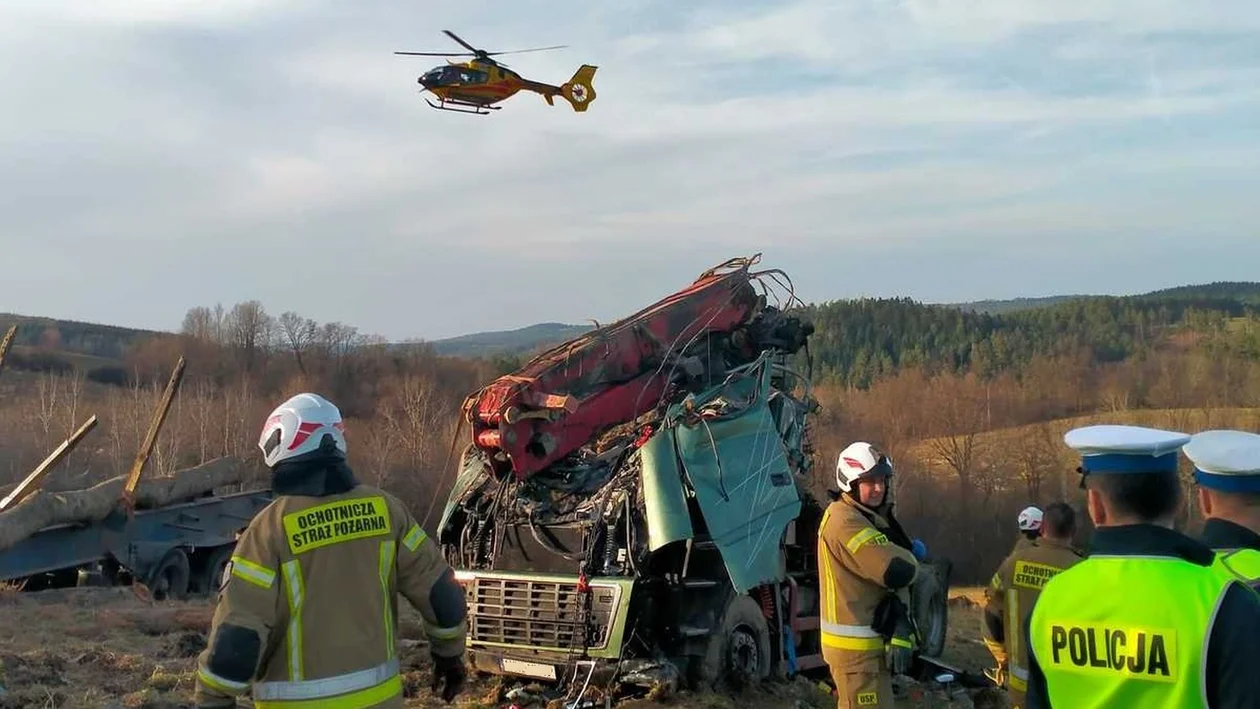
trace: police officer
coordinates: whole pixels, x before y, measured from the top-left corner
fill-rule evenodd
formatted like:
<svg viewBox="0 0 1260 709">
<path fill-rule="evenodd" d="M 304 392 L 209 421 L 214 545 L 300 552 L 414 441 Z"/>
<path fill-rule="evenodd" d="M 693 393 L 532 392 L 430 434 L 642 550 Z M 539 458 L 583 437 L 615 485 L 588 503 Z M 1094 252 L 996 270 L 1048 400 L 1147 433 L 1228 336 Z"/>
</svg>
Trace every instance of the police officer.
<svg viewBox="0 0 1260 709">
<path fill-rule="evenodd" d="M 435 666 L 433 686 L 449 702 L 460 691 L 465 677 L 463 654 L 467 629 L 464 594 L 436 547 L 399 499 L 379 489 L 359 484 L 347 464 L 344 426 L 338 409 L 321 396 L 304 392 L 281 404 L 266 420 L 259 441 L 277 499 L 256 515 L 240 538 L 223 577 L 206 649 L 198 657 L 195 696 L 199 707 L 235 707 L 235 698 L 251 691 L 255 707 L 403 707 L 402 685 L 397 647 L 397 592 L 422 613 Z"/>
<path fill-rule="evenodd" d="M 983 639 L 998 664 L 998 672 L 990 678 L 1000 685 L 1006 684 L 1011 709 L 1023 709 L 1028 677 L 1027 654 L 1022 636 L 1022 620 L 1034 604 L 1046 582 L 1063 570 L 1077 564 L 1083 557 L 1071 545 L 1076 530 L 1075 513 L 1068 504 L 1057 502 L 1048 506 L 1043 513 L 1037 509 L 1040 538 L 1016 547 L 999 568 L 986 591 L 986 603 L 982 626 Z M 1028 519 L 1021 514 L 1021 527 Z"/>
<path fill-rule="evenodd" d="M 1089 513 L 1096 526 L 1087 558 L 1052 578 L 1044 587 L 1027 621 L 1030 668 L 1028 708 L 1087 709 L 1106 707 L 1209 709 L 1255 706 L 1260 694 L 1260 645 L 1260 598 L 1217 563 L 1212 549 L 1173 529 L 1173 521 L 1184 499 L 1177 470 L 1179 449 L 1190 439 L 1189 435 L 1141 427 L 1104 425 L 1073 429 L 1064 436 L 1068 446 L 1080 452 Z"/>
<path fill-rule="evenodd" d="M 912 659 L 914 636 L 908 609 L 908 589 L 918 574 L 918 560 L 912 549 L 916 547 L 893 517 L 888 488 L 894 468 L 886 455 L 867 442 L 855 442 L 842 451 L 837 463 L 836 482 L 842 492 L 824 513 L 818 536 L 818 554 L 823 655 L 836 684 L 840 707 L 879 707 L 891 709 L 894 705 L 891 680 L 893 672 L 905 673 Z"/>
<path fill-rule="evenodd" d="M 1196 434 L 1184 448 L 1184 453 L 1194 464 L 1200 510 L 1206 519 L 1200 539 L 1219 553 L 1224 564 L 1255 587 L 1260 588 L 1260 434 L 1230 430 L 1213 430 Z"/>
</svg>

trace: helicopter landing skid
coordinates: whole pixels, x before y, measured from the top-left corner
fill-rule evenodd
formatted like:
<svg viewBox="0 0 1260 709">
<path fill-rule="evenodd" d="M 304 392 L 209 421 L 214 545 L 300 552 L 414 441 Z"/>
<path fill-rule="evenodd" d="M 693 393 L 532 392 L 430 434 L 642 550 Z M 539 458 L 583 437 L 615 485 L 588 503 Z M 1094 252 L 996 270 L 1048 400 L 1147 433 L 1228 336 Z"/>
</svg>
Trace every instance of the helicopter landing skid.
<svg viewBox="0 0 1260 709">
<path fill-rule="evenodd" d="M 435 103 L 426 97 L 425 99 L 428 104 L 435 109 L 460 113 L 480 115 L 489 115 L 491 110 L 499 110 L 503 107 L 453 100 L 441 100 L 440 103 Z"/>
</svg>

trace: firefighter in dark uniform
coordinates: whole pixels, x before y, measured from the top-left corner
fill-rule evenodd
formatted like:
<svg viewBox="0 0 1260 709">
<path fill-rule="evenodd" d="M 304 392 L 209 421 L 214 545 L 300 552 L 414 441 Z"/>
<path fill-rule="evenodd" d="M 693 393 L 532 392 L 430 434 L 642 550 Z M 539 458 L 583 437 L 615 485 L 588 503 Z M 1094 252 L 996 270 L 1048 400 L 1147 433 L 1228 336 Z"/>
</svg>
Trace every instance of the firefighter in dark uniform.
<svg viewBox="0 0 1260 709">
<path fill-rule="evenodd" d="M 1200 538 L 1202 542 L 1217 551 L 1225 565 L 1254 587 L 1260 589 L 1260 434 L 1230 430 L 1213 430 L 1196 434 L 1184 448 L 1184 453 L 1194 464 L 1200 510 L 1206 519 Z"/>
<path fill-rule="evenodd" d="M 1008 643 L 994 635 L 987 610 L 996 603 L 1000 607 L 1004 607 L 1004 598 L 999 598 L 1001 566 L 999 572 L 995 574 L 986 593 L 986 613 L 982 621 L 982 640 L 995 660 L 997 667 L 984 670 L 984 674 L 998 686 L 1006 687 L 1009 661 Z M 1033 546 L 1040 535 L 1044 514 L 1040 507 L 1033 505 L 1023 509 L 1016 518 L 1019 535 L 1012 551 L 1004 561 L 1003 567 L 1020 552 Z M 1009 633 L 1009 637 L 1018 643 L 1018 633 Z"/>
<path fill-rule="evenodd" d="M 1083 709 L 1130 707 L 1145 709 L 1214 709 L 1254 707 L 1260 702 L 1260 597 L 1222 566 L 1211 548 L 1173 529 L 1173 521 L 1184 500 L 1178 472 L 1178 452 L 1191 436 L 1142 427 L 1102 425 L 1075 429 L 1065 435 L 1067 445 L 1082 454 L 1082 483 L 1087 489 L 1088 512 L 1096 526 L 1087 559 L 1053 577 L 1045 586 L 1026 622 L 1030 664 L 1028 708 Z"/>
<path fill-rule="evenodd" d="M 198 657 L 195 696 L 198 708 L 236 707 L 236 698 L 251 693 L 255 709 L 320 707 L 332 709 L 403 707 L 403 686 L 397 649 L 397 596 L 401 594 L 419 611 L 425 623 L 434 665 L 433 688 L 451 702 L 466 678 L 463 659 L 467 630 L 465 596 L 439 551 L 399 499 L 381 490 L 358 483 L 346 463 L 344 425 L 337 407 L 316 394 L 299 394 L 284 403 L 266 420 L 259 441 L 277 499 L 255 516 L 238 542 L 223 578 L 206 650 Z"/>
<path fill-rule="evenodd" d="M 1040 536 L 1045 512 L 1040 508 L 1034 505 L 1024 508 L 1017 517 L 1017 525 L 1020 535 L 1016 542 L 1015 549 L 1023 548 L 1035 544 Z"/>
<path fill-rule="evenodd" d="M 982 623 L 982 638 L 997 662 L 997 671 L 988 676 L 998 685 L 1006 687 L 1009 705 L 1013 709 L 1024 709 L 1028 677 L 1027 655 L 1022 634 L 1022 621 L 1028 609 L 1032 608 L 1044 585 L 1054 576 L 1081 561 L 1082 555 L 1072 547 L 1072 539 L 1076 531 L 1075 511 L 1064 502 L 1055 502 L 1045 509 L 1027 508 L 1037 511 L 1036 524 L 1041 536 L 1025 545 L 1017 545 L 995 573 L 986 592 L 986 602 Z M 1021 527 L 1026 518 L 1021 514 Z"/>
</svg>

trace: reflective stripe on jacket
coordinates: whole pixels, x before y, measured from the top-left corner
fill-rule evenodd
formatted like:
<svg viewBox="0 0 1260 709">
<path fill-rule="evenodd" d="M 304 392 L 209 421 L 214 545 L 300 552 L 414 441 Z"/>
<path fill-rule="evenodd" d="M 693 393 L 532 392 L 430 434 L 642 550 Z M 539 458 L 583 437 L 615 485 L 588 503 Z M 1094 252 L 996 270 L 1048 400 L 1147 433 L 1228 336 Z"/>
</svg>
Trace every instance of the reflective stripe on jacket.
<svg viewBox="0 0 1260 709">
<path fill-rule="evenodd" d="M 900 558 L 917 567 L 917 562 L 911 551 L 891 543 L 886 534 L 845 497 L 830 504 L 824 513 L 818 536 L 818 559 L 820 579 L 820 627 L 824 649 L 882 653 L 885 641 L 871 628 L 876 608 L 888 592 L 884 585 L 884 577 L 892 560 Z"/>
<path fill-rule="evenodd" d="M 1011 689 L 1021 693 L 1027 691 L 1028 671 L 1026 644 L 1022 636 L 1023 620 L 1032 608 L 1046 583 L 1057 574 L 1081 561 L 1082 556 L 1065 543 L 1043 538 L 1037 541 L 1018 544 L 995 573 L 986 592 L 986 615 L 1000 620 L 1003 638 L 1001 642 L 1008 664 L 1008 684 Z M 983 637 L 987 643 L 998 643 L 986 623 L 982 623 Z"/>
</svg>

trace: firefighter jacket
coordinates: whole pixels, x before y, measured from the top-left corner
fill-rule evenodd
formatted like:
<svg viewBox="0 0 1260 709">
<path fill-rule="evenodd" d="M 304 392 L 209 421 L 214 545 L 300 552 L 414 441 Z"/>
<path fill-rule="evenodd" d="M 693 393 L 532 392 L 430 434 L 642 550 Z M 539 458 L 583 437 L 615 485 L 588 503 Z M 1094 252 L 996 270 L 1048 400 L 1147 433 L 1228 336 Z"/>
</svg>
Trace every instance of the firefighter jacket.
<svg viewBox="0 0 1260 709">
<path fill-rule="evenodd" d="M 1260 589 L 1260 534 L 1234 522 L 1217 518 L 1209 518 L 1204 525 L 1200 540 L 1219 554 L 1227 567 L 1254 588 Z"/>
<path fill-rule="evenodd" d="M 1043 537 L 1035 542 L 1019 544 L 1000 566 L 986 591 L 986 603 L 982 626 L 983 638 L 1000 663 L 1004 658 L 1008 663 L 1009 688 L 1020 693 L 1027 691 L 1028 667 L 1026 651 L 1022 636 L 1022 623 L 1049 579 L 1082 560 L 1082 555 L 1065 542 Z"/>
<path fill-rule="evenodd" d="M 1055 576 L 1043 589 L 1025 625 L 1030 674 L 1027 699 L 1029 709 L 1131 707 L 1146 709 L 1218 709 L 1255 706 L 1260 693 L 1260 649 L 1254 639 L 1260 636 L 1260 597 L 1224 568 L 1210 548 L 1172 529 L 1146 524 L 1097 528 L 1092 537 L 1088 558 Z"/>
<path fill-rule="evenodd" d="M 240 538 L 224 576 L 206 650 L 199 656 L 196 693 L 199 706 L 234 706 L 234 697 L 251 691 L 257 709 L 272 707 L 403 707 L 402 688 L 396 638 L 399 592 L 423 615 L 433 654 L 448 657 L 462 656 L 468 627 L 461 593 L 454 611 L 448 598 L 459 589 L 437 547 L 397 497 L 373 487 L 357 485 L 345 491 L 325 496 L 282 495 L 256 516 Z M 434 609 L 439 590 L 446 594 L 442 609 Z"/>
<path fill-rule="evenodd" d="M 818 559 L 820 579 L 820 625 L 824 652 L 830 665 L 864 665 L 883 656 L 885 640 L 873 627 L 876 611 L 890 591 L 899 592 L 908 601 L 906 590 L 918 575 L 918 564 L 911 550 L 890 542 L 888 534 L 895 526 L 879 514 L 844 495 L 829 505 L 823 516 L 818 535 Z"/>
</svg>

